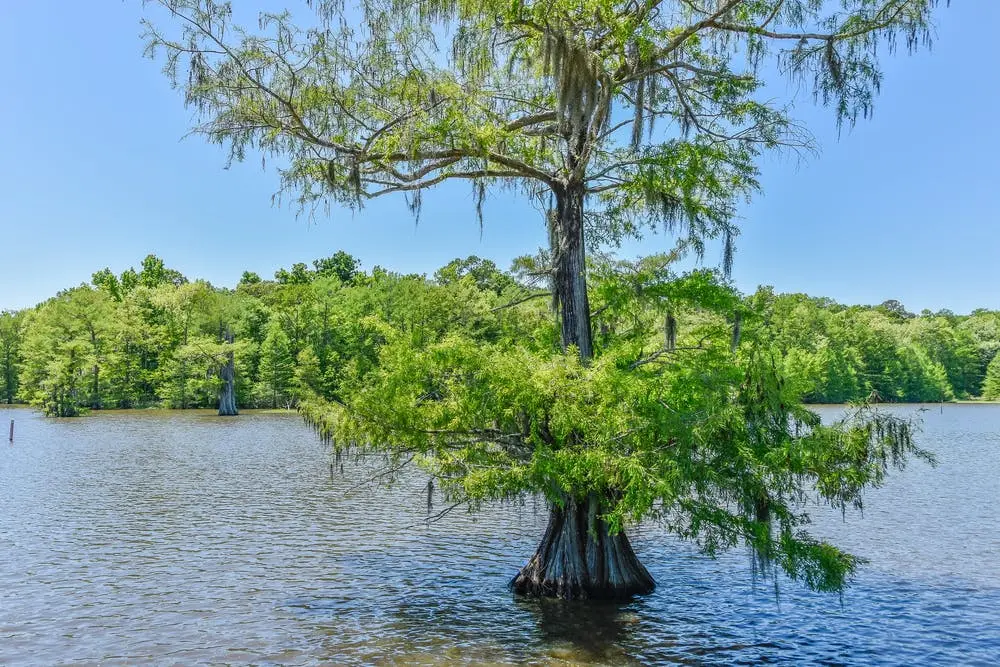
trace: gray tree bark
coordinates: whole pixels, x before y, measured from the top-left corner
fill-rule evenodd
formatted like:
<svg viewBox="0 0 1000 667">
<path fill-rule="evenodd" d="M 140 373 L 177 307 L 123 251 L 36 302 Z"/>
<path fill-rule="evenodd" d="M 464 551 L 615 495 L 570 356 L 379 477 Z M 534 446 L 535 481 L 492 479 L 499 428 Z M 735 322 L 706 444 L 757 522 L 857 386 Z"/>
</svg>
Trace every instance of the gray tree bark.
<svg viewBox="0 0 1000 667">
<path fill-rule="evenodd" d="M 552 507 L 548 525 L 540 545 L 531 559 L 511 582 L 511 588 L 515 593 L 538 597 L 556 597 L 566 599 L 621 599 L 652 592 L 656 586 L 653 578 L 637 558 L 625 533 L 610 535 L 606 522 L 601 519 L 602 499 L 595 493 L 581 500 L 568 498 L 561 507 Z"/>
<path fill-rule="evenodd" d="M 233 351 L 227 351 L 226 362 L 220 370 L 220 376 L 222 380 L 222 384 L 220 388 L 218 414 L 221 416 L 234 416 L 238 415 L 235 390 L 235 365 Z M 223 333 L 223 340 L 228 343 L 233 343 L 234 336 L 228 326 Z"/>
<path fill-rule="evenodd" d="M 564 349 L 574 345 L 578 348 L 580 358 L 586 362 L 593 357 L 593 347 L 590 314 L 586 280 L 586 257 L 583 224 L 584 191 L 582 185 L 568 187 L 556 195 L 556 212 L 552 251 L 555 262 L 555 290 L 559 303 L 562 342 Z"/>
</svg>

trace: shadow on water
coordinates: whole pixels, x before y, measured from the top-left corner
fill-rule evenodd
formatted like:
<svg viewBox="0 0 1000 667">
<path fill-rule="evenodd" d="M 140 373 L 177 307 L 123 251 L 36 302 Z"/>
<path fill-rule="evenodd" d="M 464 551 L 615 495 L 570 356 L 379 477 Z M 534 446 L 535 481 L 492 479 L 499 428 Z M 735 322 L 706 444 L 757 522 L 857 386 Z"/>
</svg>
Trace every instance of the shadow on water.
<svg viewBox="0 0 1000 667">
<path fill-rule="evenodd" d="M 530 613 L 534 618 L 540 643 L 551 647 L 564 658 L 588 662 L 623 664 L 623 662 L 634 662 L 622 647 L 632 639 L 641 622 L 640 614 L 636 610 L 637 602 L 568 601 L 553 599 L 533 599 L 516 597 L 514 606 L 518 611 Z"/>
</svg>

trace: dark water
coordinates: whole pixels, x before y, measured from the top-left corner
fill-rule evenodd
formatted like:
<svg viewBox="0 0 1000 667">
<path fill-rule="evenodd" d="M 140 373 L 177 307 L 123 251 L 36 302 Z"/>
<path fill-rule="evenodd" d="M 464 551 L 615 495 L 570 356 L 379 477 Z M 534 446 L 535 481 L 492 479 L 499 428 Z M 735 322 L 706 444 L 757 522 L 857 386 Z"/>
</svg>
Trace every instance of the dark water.
<svg viewBox="0 0 1000 667">
<path fill-rule="evenodd" d="M 24 409 L 0 410 L 0 426 L 17 419 L 16 443 L 0 442 L 0 664 L 318 664 L 702 664 L 996 664 L 1000 655 L 1000 406 L 949 405 L 924 412 L 922 443 L 940 456 L 937 470 L 918 463 L 870 496 L 864 517 L 847 517 L 816 508 L 817 531 L 872 561 L 844 597 L 814 594 L 783 580 L 777 600 L 771 582 L 753 584 L 748 555 L 740 551 L 712 561 L 648 526 L 634 532 L 635 547 L 660 584 L 655 594 L 622 606 L 600 606 L 516 601 L 505 589 L 506 582 L 530 554 L 545 522 L 544 512 L 532 503 L 497 507 L 475 517 L 459 512 L 429 527 L 420 524 L 426 510 L 419 476 L 389 491 L 364 488 L 345 494 L 363 473 L 350 465 L 331 477 L 327 453 L 294 415 L 247 415 L 231 421 L 192 412 L 101 414 L 75 420 L 46 420 Z"/>
</svg>

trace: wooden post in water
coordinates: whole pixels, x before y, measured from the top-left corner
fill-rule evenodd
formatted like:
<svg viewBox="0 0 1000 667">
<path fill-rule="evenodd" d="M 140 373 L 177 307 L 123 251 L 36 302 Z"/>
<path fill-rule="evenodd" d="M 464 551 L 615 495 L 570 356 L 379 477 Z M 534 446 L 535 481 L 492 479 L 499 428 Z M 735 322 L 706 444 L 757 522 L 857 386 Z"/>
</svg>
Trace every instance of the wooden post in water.
<svg viewBox="0 0 1000 667">
<path fill-rule="evenodd" d="M 13 443 L 14 437 L 14 420 L 12 419 L 10 420 L 9 433 L 9 442 Z"/>
</svg>

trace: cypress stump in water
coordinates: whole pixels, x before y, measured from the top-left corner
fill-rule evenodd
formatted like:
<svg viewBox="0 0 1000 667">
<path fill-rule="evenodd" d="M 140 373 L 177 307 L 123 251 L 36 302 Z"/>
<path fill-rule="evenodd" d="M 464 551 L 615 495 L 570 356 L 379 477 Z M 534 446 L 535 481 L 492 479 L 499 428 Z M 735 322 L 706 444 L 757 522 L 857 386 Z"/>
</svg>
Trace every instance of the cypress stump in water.
<svg viewBox="0 0 1000 667">
<path fill-rule="evenodd" d="M 219 407 L 218 412 L 219 416 L 234 416 L 238 415 L 235 391 L 235 371 L 234 354 L 231 348 L 226 354 L 226 363 L 220 368 L 220 375 L 222 382 L 219 393 Z M 223 340 L 227 343 L 233 343 L 235 337 L 228 328 L 223 333 Z"/>
<path fill-rule="evenodd" d="M 595 494 L 583 499 L 569 499 L 560 507 L 552 506 L 549 522 L 540 545 L 531 559 L 511 582 L 511 589 L 518 594 L 539 597 L 556 597 L 566 599 L 621 599 L 653 592 L 656 583 L 636 556 L 625 533 L 610 535 L 607 523 L 601 519 L 601 501 Z"/>
</svg>

